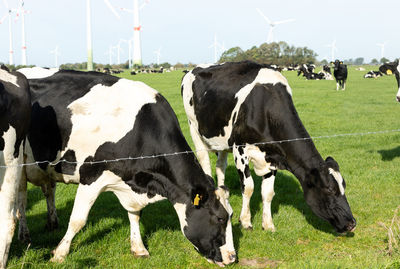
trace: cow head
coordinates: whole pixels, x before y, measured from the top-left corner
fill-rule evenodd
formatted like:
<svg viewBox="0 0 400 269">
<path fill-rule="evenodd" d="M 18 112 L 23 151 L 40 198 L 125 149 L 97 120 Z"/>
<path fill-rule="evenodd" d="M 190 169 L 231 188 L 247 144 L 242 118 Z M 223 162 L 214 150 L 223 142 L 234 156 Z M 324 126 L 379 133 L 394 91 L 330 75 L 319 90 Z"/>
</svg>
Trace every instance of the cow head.
<svg viewBox="0 0 400 269">
<path fill-rule="evenodd" d="M 215 190 L 205 190 L 201 188 L 196 188 L 192 190 L 190 203 L 184 205 L 184 211 L 183 221 L 181 219 L 181 228 L 183 233 L 199 252 L 206 257 L 208 261 L 216 264 L 222 266 L 235 262 L 236 255 L 233 243 L 231 219 L 232 213 L 232 209 L 228 201 L 229 193 L 223 185 Z"/>
<path fill-rule="evenodd" d="M 350 232 L 354 230 L 356 226 L 356 221 L 353 216 L 349 205 L 345 195 L 345 189 L 346 185 L 344 180 L 340 173 L 338 164 L 333 158 L 328 157 L 319 169 L 312 169 L 304 186 L 303 187 L 305 199 L 307 203 L 315 214 L 323 219 L 327 220 L 339 233 Z"/>
<path fill-rule="evenodd" d="M 398 86 L 398 91 L 396 97 L 396 99 L 399 103 L 400 101 L 400 70 L 399 59 L 397 59 L 393 62 L 385 63 L 379 67 L 379 71 L 387 75 L 395 74 Z"/>
<path fill-rule="evenodd" d="M 334 65 L 334 69 L 335 71 L 339 70 L 340 66 L 344 66 L 342 61 L 338 60 L 336 60 L 333 62 L 330 63 Z"/>
</svg>

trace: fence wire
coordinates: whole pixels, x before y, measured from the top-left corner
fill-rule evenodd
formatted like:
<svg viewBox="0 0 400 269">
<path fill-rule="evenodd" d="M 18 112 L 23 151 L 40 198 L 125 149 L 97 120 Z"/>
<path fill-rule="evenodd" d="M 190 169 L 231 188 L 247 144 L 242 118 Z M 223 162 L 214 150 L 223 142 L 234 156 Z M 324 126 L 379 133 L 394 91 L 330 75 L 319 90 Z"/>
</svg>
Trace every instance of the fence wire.
<svg viewBox="0 0 400 269">
<path fill-rule="evenodd" d="M 186 154 L 192 154 L 203 151 L 214 152 L 216 150 L 208 149 L 199 149 L 201 150 L 181 151 L 182 152 L 165 153 L 150 155 L 131 157 L 131 156 L 113 159 L 102 160 L 94 161 L 84 161 L 80 162 L 76 161 L 70 161 L 63 159 L 54 162 L 46 160 L 44 161 L 38 161 L 30 163 L 26 163 L 15 165 L 0 165 L 0 168 L 22 167 L 27 166 L 31 166 L 35 165 L 46 164 L 51 166 L 55 166 L 61 163 L 71 164 L 78 165 L 88 164 L 92 165 L 97 164 L 113 163 L 123 161 L 140 160 L 174 156 Z M 324 139 L 343 137 L 357 136 L 361 136 L 392 133 L 400 132 L 400 129 L 394 129 L 392 130 L 372 131 L 368 132 L 350 133 L 329 135 L 310 137 L 298 138 L 275 141 L 258 142 L 250 144 L 240 145 L 235 145 L 235 147 L 244 147 L 249 145 L 253 145 L 258 146 L 258 145 L 279 144 L 300 141 Z M 232 150 L 233 146 L 230 146 L 226 149 Z"/>
</svg>

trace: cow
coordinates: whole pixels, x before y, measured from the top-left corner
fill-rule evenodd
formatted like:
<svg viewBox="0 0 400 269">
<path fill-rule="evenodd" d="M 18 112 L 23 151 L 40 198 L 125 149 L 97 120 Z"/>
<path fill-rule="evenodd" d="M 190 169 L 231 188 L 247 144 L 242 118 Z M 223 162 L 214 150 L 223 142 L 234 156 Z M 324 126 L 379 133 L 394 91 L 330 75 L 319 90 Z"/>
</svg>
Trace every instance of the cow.
<svg viewBox="0 0 400 269">
<path fill-rule="evenodd" d="M 399 59 L 397 59 L 393 62 L 389 62 L 384 64 L 379 67 L 379 71 L 387 75 L 395 74 L 396 79 L 397 81 L 398 91 L 396 95 L 396 101 L 400 102 L 400 70 Z"/>
<path fill-rule="evenodd" d="M 308 66 L 309 65 L 304 64 L 299 68 L 298 72 L 298 76 L 302 73 L 304 77 L 308 80 L 318 80 L 325 79 L 325 74 L 320 72 L 321 73 L 314 73 L 309 71 Z"/>
<path fill-rule="evenodd" d="M 383 76 L 383 74 L 379 71 L 374 71 L 372 70 L 368 72 L 364 75 L 364 78 L 377 78 Z"/>
<path fill-rule="evenodd" d="M 211 175 L 209 151 L 218 152 L 216 167 L 218 185 L 223 185 L 228 152 L 232 151 L 240 180 L 243 199 L 239 220 L 243 229 L 252 229 L 250 206 L 250 201 L 254 188 L 254 183 L 250 173 L 249 162 L 253 163 L 255 174 L 262 177 L 261 189 L 263 204 L 262 226 L 264 230 L 275 231 L 271 213 L 271 202 L 274 195 L 274 182 L 277 169 L 286 169 L 293 173 L 301 183 L 306 202 L 315 214 L 328 222 L 340 233 L 355 230 L 356 223 L 345 195 L 345 183 L 336 161 L 330 157 L 323 160 L 302 123 L 295 109 L 292 99 L 292 92 L 285 77 L 267 66 L 248 61 L 209 66 L 208 68 L 196 68 L 184 76 L 182 82 L 182 93 L 184 106 L 188 119 L 191 135 L 200 163 L 207 174 Z M 272 141 L 282 141 L 282 143 L 272 143 Z M 291 142 L 286 140 L 297 140 Z"/>
<path fill-rule="evenodd" d="M 348 74 L 347 67 L 347 65 L 343 64 L 343 62 L 339 60 L 335 60 L 335 62 L 332 62 L 330 63 L 334 65 L 334 75 L 336 82 L 337 87 L 336 88 L 337 92 L 339 90 L 339 86 L 342 90 L 345 90 L 345 86 Z"/>
<path fill-rule="evenodd" d="M 65 235 L 55 250 L 51 261 L 62 262 L 69 252 L 72 239 L 85 225 L 90 209 L 100 193 L 106 191 L 113 192 L 127 211 L 131 227 L 131 252 L 136 256 L 142 257 L 150 255 L 142 241 L 139 228 L 140 211 L 148 204 L 167 199 L 171 202 L 177 212 L 182 232 L 202 255 L 210 261 L 222 266 L 234 262 L 236 255 L 233 244 L 231 220 L 232 210 L 228 201 L 228 190 L 222 186 L 216 188 L 212 178 L 205 174 L 182 134 L 176 116 L 167 101 L 155 90 L 145 84 L 96 72 L 61 71 L 47 78 L 29 80 L 32 99 L 32 120 L 26 144 L 26 179 L 46 190 L 50 200 L 54 200 L 55 182 L 74 183 L 79 184 L 67 231 Z M 49 216 L 50 225 L 54 225 L 57 218 L 54 210 Z"/>
<path fill-rule="evenodd" d="M 5 268 L 6 266 L 8 255 L 16 224 L 17 204 L 18 190 L 22 175 L 22 166 L 24 161 L 23 150 L 23 143 L 26 137 L 29 128 L 31 112 L 29 86 L 25 76 L 17 72 L 11 72 L 3 66 L 0 70 L 0 166 L 0 260 L 0 268 Z"/>
</svg>

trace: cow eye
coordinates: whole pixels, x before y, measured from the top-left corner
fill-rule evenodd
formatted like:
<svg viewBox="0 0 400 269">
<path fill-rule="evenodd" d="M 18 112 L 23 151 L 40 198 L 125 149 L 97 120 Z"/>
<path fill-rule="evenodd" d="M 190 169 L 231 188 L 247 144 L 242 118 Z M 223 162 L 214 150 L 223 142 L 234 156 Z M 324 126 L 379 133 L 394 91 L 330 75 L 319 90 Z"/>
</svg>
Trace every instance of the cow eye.
<svg viewBox="0 0 400 269">
<path fill-rule="evenodd" d="M 218 222 L 220 223 L 224 223 L 226 221 L 222 218 L 219 218 L 218 216 Z"/>
</svg>

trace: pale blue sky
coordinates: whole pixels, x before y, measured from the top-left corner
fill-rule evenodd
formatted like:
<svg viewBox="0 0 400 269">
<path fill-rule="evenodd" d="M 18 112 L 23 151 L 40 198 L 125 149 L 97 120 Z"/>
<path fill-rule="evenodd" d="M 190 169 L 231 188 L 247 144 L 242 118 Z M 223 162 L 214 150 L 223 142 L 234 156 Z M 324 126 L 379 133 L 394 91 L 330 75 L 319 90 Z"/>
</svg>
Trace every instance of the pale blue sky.
<svg viewBox="0 0 400 269">
<path fill-rule="evenodd" d="M 161 47 L 161 62 L 204 63 L 213 62 L 214 54 L 213 49 L 209 47 L 213 42 L 215 32 L 219 42 L 224 43 L 226 48 L 238 46 L 245 50 L 261 44 L 266 41 L 269 27 L 256 10 L 257 6 L 272 20 L 280 20 L 295 18 L 296 22 L 275 26 L 274 37 L 296 46 L 307 46 L 319 54 L 318 59 L 330 58 L 330 49 L 326 46 L 336 39 L 337 52 L 335 58 L 345 59 L 363 57 L 368 61 L 374 58 L 380 58 L 380 48 L 376 44 L 386 42 L 385 57 L 392 59 L 399 57 L 400 39 L 400 0 L 377 1 L 373 0 L 338 0 L 334 1 L 318 0 L 242 0 L 151 0 L 141 11 L 140 17 L 142 28 L 142 58 L 145 65 L 156 61 L 155 50 Z M 86 62 L 86 0 L 25 0 L 25 7 L 32 12 L 26 16 L 26 31 L 28 63 L 43 66 L 54 66 L 54 56 L 48 52 L 58 45 L 61 54 L 58 59 L 60 63 Z M 105 5 L 103 0 L 92 0 L 92 17 L 94 62 L 108 63 L 107 51 L 110 45 L 117 45 L 119 38 L 130 39 L 133 33 L 133 15 L 120 11 L 121 19 L 117 20 Z M 0 62 L 8 62 L 8 20 L 0 24 Z M 21 25 L 19 21 L 13 24 L 15 64 L 21 63 Z M 133 0 L 108 0 L 115 6 L 133 8 Z M 128 46 L 123 44 L 124 51 L 121 55 L 121 60 L 126 61 L 128 56 Z M 0 1 L 0 19 L 6 12 L 4 5 Z M 17 6 L 17 0 L 8 0 L 10 6 Z"/>
</svg>

